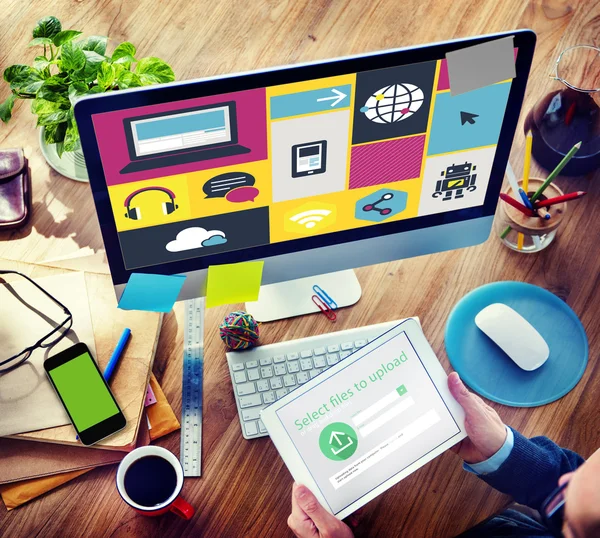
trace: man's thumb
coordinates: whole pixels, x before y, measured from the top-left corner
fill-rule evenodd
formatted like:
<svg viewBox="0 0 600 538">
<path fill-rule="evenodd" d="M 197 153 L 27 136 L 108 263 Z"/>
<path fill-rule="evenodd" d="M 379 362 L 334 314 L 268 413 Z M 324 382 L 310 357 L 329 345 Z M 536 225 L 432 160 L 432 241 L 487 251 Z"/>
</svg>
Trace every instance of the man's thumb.
<svg viewBox="0 0 600 538">
<path fill-rule="evenodd" d="M 475 411 L 476 409 L 477 401 L 476 400 L 463 383 L 457 372 L 452 372 L 448 377 L 448 386 L 452 395 L 455 399 L 463 408 L 467 414 L 471 411 Z"/>
<path fill-rule="evenodd" d="M 297 485 L 294 490 L 294 495 L 301 509 L 305 512 L 308 517 L 313 520 L 317 527 L 320 528 L 319 524 L 327 520 L 330 515 L 321 505 L 317 499 L 307 487 L 302 485 Z"/>
</svg>

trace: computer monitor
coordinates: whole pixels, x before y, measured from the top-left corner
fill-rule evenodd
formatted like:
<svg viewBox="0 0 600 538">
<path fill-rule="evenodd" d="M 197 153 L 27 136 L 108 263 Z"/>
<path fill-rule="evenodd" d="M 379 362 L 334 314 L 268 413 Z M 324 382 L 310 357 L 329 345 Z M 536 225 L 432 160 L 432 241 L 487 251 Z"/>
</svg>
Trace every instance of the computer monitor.
<svg viewBox="0 0 600 538">
<path fill-rule="evenodd" d="M 114 286 L 119 297 L 132 272 L 188 275 L 179 299 L 204 295 L 208 266 L 264 259 L 263 286 L 258 304 L 250 305 L 262 320 L 317 310 L 311 299 L 314 283 L 327 290 L 341 307 L 359 299 L 360 288 L 347 269 L 478 244 L 488 238 L 511 145 L 520 111 L 535 44 L 535 34 L 529 30 L 509 32 L 332 60 L 95 95 L 76 102 L 75 113 Z"/>
</svg>

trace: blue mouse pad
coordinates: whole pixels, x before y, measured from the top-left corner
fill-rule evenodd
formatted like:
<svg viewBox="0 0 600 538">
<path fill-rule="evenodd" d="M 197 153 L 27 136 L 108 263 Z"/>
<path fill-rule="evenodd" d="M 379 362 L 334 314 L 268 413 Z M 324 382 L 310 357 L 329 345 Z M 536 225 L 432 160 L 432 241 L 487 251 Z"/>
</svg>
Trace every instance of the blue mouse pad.
<svg viewBox="0 0 600 538">
<path fill-rule="evenodd" d="M 588 343 L 584 328 L 575 313 L 566 303 L 550 292 L 537 286 L 521 282 L 507 281 L 489 284 L 474 290 L 461 299 L 451 312 L 446 326 L 445 337 L 446 350 L 451 364 L 468 386 L 481 395 L 495 402 L 514 407 L 530 407 L 543 405 L 559 399 L 575 387 L 585 371 L 588 358 Z M 547 342 L 551 353 L 548 359 L 539 369 L 530 372 L 521 369 L 490 339 L 476 325 L 474 319 L 478 312 L 492 303 L 505 303 L 528 320 Z"/>
</svg>

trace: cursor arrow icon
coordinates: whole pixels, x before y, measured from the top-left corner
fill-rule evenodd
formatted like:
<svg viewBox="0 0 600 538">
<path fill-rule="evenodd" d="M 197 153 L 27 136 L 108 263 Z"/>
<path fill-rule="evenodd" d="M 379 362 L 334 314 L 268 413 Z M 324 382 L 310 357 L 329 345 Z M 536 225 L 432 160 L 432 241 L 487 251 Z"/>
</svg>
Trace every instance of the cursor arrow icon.
<svg viewBox="0 0 600 538">
<path fill-rule="evenodd" d="M 468 122 L 470 124 L 475 124 L 475 118 L 479 117 L 479 115 L 467 112 L 461 111 L 460 113 L 461 121 L 461 125 L 466 125 L 464 124 Z"/>
<path fill-rule="evenodd" d="M 325 97 L 317 99 L 318 102 L 326 101 L 330 101 L 331 100 L 332 102 L 330 106 L 333 107 L 340 103 L 346 96 L 348 95 L 340 91 L 335 88 L 330 89 L 334 95 L 329 97 Z"/>
</svg>

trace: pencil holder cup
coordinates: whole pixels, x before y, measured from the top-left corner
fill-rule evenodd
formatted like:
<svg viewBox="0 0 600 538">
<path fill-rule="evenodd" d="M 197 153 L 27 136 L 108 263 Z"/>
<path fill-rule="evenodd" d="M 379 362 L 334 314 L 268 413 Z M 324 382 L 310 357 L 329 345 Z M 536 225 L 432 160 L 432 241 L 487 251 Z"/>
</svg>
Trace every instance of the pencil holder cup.
<svg viewBox="0 0 600 538">
<path fill-rule="evenodd" d="M 563 219 L 566 211 L 567 202 L 559 203 L 546 208 L 551 217 L 547 220 L 538 216 L 531 217 L 526 215 L 517 209 L 501 201 L 499 215 L 496 221 L 496 229 L 503 243 L 513 250 L 524 253 L 533 253 L 541 251 L 551 244 L 555 237 L 559 226 Z M 538 202 L 564 194 L 555 184 L 550 184 L 538 199 Z M 532 196 L 535 191 L 543 184 L 544 180 L 539 178 L 530 178 L 528 185 L 528 197 Z M 511 187 L 503 191 L 516 200 L 521 201 L 520 193 L 514 193 Z M 519 187 L 522 187 L 522 181 L 518 181 Z M 510 231 L 506 232 L 510 226 Z"/>
</svg>

